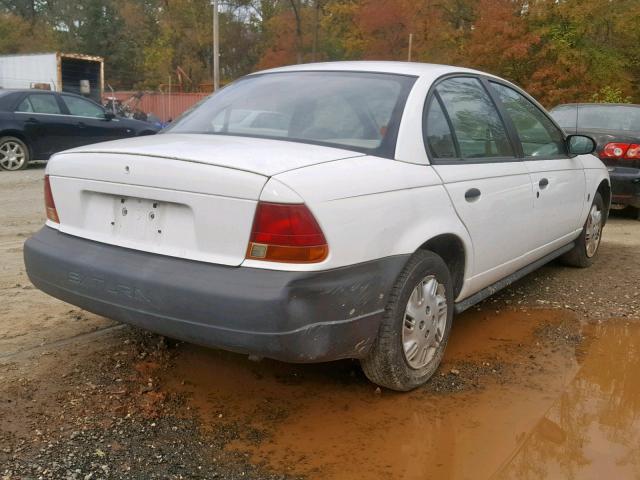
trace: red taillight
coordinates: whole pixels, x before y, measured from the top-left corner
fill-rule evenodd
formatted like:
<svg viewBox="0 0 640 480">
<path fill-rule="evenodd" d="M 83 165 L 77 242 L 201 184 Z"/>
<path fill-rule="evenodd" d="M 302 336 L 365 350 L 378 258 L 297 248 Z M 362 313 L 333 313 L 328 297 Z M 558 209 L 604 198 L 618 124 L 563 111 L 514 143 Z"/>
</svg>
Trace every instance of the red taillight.
<svg viewBox="0 0 640 480">
<path fill-rule="evenodd" d="M 320 262 L 328 256 L 328 246 L 323 233 L 309 209 L 303 204 L 281 204 L 260 202 L 257 207 L 246 258 L 261 260 L 292 263 L 307 263 Z"/>
<path fill-rule="evenodd" d="M 600 158 L 624 158 L 629 148 L 629 144 L 623 143 L 608 143 L 600 153 Z"/>
<path fill-rule="evenodd" d="M 640 159 L 640 145 L 638 144 L 631 144 L 628 149 L 626 154 L 626 158 L 631 159 Z"/>
<path fill-rule="evenodd" d="M 600 158 L 607 159 L 632 159 L 630 160 L 640 159 L 640 144 L 633 144 L 613 142 L 605 145 L 604 149 L 600 153 Z"/>
<path fill-rule="evenodd" d="M 53 197 L 50 184 L 49 177 L 48 175 L 45 175 L 44 184 L 44 193 L 46 213 L 47 218 L 51 221 L 55 223 L 60 223 Z"/>
</svg>

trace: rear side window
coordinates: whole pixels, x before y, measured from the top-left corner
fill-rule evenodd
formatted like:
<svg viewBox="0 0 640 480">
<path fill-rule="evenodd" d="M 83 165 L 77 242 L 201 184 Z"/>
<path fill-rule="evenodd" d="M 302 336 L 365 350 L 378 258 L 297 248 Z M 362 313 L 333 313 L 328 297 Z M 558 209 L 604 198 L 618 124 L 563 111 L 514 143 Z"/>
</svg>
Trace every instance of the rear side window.
<svg viewBox="0 0 640 480">
<path fill-rule="evenodd" d="M 49 114 L 60 114 L 61 112 L 56 99 L 53 95 L 43 94 L 30 94 L 24 99 L 18 107 L 16 111 L 23 112 L 29 112 Z"/>
<path fill-rule="evenodd" d="M 430 151 L 435 158 L 456 158 L 456 152 L 452 133 L 445 115 L 438 99 L 433 97 L 427 110 L 425 118 L 423 122 L 423 134 Z"/>
<path fill-rule="evenodd" d="M 441 82 L 436 86 L 436 90 L 440 96 L 453 128 L 459 150 L 459 158 L 464 159 L 475 159 L 505 157 L 514 157 L 514 152 L 507 135 L 505 127 L 491 98 L 480 82 L 474 78 L 461 77 L 447 79 Z"/>
<path fill-rule="evenodd" d="M 514 126 L 520 140 L 525 157 L 548 157 L 565 155 L 564 136 L 542 111 L 521 94 L 511 88 L 497 83 L 491 83 Z"/>
</svg>

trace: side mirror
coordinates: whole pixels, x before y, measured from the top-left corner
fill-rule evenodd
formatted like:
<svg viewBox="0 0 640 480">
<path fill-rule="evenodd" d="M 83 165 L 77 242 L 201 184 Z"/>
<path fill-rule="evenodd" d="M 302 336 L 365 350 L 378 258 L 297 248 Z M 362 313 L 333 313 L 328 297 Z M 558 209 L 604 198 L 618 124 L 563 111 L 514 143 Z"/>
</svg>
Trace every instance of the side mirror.
<svg viewBox="0 0 640 480">
<path fill-rule="evenodd" d="M 108 121 L 113 120 L 116 116 L 113 112 L 109 111 L 105 111 L 104 115 L 104 119 Z"/>
<path fill-rule="evenodd" d="M 569 135 L 567 138 L 567 142 L 568 150 L 571 155 L 580 155 L 593 153 L 596 149 L 596 143 L 591 137 L 580 135 Z"/>
</svg>

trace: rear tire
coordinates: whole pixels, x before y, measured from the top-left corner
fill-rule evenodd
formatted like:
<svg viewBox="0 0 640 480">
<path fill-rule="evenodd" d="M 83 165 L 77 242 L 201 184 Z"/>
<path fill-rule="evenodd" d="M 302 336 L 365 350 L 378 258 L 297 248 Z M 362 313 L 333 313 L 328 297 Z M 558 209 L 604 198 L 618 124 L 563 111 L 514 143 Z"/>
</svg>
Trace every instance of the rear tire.
<svg viewBox="0 0 640 480">
<path fill-rule="evenodd" d="M 0 137 L 0 168 L 9 171 L 17 171 L 27 168 L 30 160 L 30 153 L 26 144 L 21 140 L 15 137 L 6 136 L 4 137 Z"/>
<path fill-rule="evenodd" d="M 591 266 L 598 252 L 605 220 L 605 212 L 603 199 L 599 193 L 596 193 L 586 221 L 573 249 L 561 257 L 562 262 L 567 265 L 580 268 L 585 268 Z"/>
<path fill-rule="evenodd" d="M 453 315 L 453 286 L 450 272 L 441 257 L 429 251 L 418 251 L 410 259 L 397 280 L 391 292 L 377 339 L 367 357 L 361 360 L 361 365 L 366 376 L 374 383 L 393 390 L 402 391 L 411 390 L 426 383 L 439 366 L 449 337 Z"/>
</svg>

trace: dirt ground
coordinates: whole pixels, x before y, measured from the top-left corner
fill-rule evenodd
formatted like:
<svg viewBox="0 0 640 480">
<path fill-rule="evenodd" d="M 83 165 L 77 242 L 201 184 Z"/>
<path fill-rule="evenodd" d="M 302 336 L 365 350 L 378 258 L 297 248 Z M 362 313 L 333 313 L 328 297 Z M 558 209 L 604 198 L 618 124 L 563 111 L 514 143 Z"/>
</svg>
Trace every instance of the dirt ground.
<svg viewBox="0 0 640 480">
<path fill-rule="evenodd" d="M 255 363 L 243 356 L 177 343 L 82 311 L 39 292 L 27 280 L 22 261 L 22 242 L 43 224 L 42 166 L 19 172 L 0 172 L 0 346 L 0 479 L 220 478 L 229 479 L 553 479 L 640 478 L 640 222 L 616 214 L 607 225 L 597 264 L 585 271 L 551 264 L 455 319 L 452 336 L 443 365 L 427 386 L 405 395 L 381 390 L 367 382 L 355 361 L 316 365 L 289 365 L 267 360 Z"/>
</svg>

